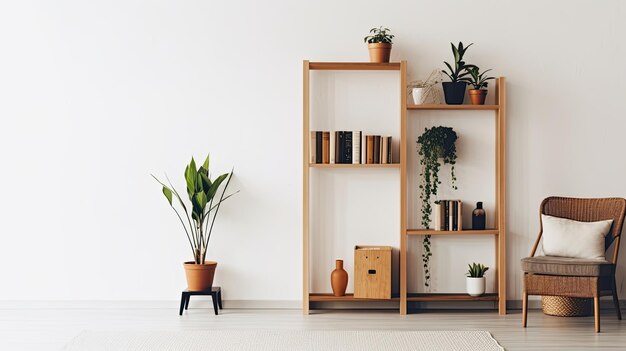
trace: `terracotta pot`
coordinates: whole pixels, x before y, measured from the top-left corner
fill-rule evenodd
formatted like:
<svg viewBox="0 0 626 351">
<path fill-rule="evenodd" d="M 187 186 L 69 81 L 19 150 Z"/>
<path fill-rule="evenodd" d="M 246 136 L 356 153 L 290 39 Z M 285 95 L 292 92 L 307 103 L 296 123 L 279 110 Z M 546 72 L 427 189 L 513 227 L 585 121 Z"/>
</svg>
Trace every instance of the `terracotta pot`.
<svg viewBox="0 0 626 351">
<path fill-rule="evenodd" d="M 347 287 L 348 281 L 348 276 L 347 272 L 343 268 L 343 260 L 336 260 L 336 268 L 331 274 L 331 284 L 334 296 L 344 296 Z"/>
<path fill-rule="evenodd" d="M 390 60 L 390 53 L 392 48 L 392 44 L 388 43 L 368 43 L 369 54 L 370 58 L 370 62 L 375 63 L 388 63 Z"/>
<path fill-rule="evenodd" d="M 484 105 L 488 90 L 484 89 L 471 89 L 468 91 L 471 100 L 471 104 L 474 105 Z"/>
<path fill-rule="evenodd" d="M 188 291 L 202 291 L 209 290 L 212 288 L 217 262 L 205 261 L 205 264 L 196 264 L 193 262 L 185 262 L 184 265 L 188 286 Z"/>
</svg>

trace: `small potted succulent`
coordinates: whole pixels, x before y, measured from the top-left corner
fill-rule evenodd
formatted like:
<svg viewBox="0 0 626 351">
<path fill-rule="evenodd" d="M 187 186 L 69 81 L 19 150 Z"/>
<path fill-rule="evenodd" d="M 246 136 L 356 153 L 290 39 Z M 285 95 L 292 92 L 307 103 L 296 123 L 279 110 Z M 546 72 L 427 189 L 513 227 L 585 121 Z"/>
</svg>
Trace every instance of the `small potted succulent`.
<svg viewBox="0 0 626 351">
<path fill-rule="evenodd" d="M 474 44 L 470 44 L 464 47 L 462 42 L 459 42 L 458 47 L 451 43 L 451 47 L 454 55 L 454 68 L 450 63 L 443 61 L 449 70 L 450 71 L 441 71 L 448 76 L 451 81 L 442 83 L 444 92 L 445 100 L 447 104 L 463 104 L 464 100 L 467 83 L 465 77 L 471 73 L 467 70 L 475 66 L 473 65 L 467 64 L 463 61 L 463 57 L 468 48 Z"/>
<path fill-rule="evenodd" d="M 496 79 L 494 77 L 486 76 L 487 72 L 491 71 L 491 69 L 486 70 L 481 73 L 479 67 L 475 66 L 468 68 L 470 76 L 464 79 L 474 88 L 468 91 L 472 105 L 484 105 L 485 101 L 488 91 L 486 88 L 488 87 L 488 80 Z"/>
<path fill-rule="evenodd" d="M 370 35 L 366 36 L 364 40 L 368 45 L 370 60 L 370 62 L 375 63 L 388 63 L 390 60 L 390 54 L 392 47 L 392 40 L 394 35 L 388 33 L 391 29 L 385 28 L 381 27 L 377 28 L 372 28 L 370 31 Z"/>
<path fill-rule="evenodd" d="M 202 291 L 209 290 L 212 286 L 217 262 L 206 260 L 207 249 L 211 235 L 214 223 L 222 203 L 234 194 L 226 195 L 226 190 L 232 178 L 233 172 L 223 174 L 214 179 L 210 179 L 209 168 L 209 156 L 198 169 L 193 157 L 185 169 L 184 176 L 186 183 L 186 191 L 189 201 L 187 205 L 179 193 L 168 180 L 167 185 L 153 175 L 152 176 L 162 187 L 162 192 L 169 204 L 175 212 L 182 225 L 193 255 L 193 261 L 184 262 L 184 266 L 188 284 L 188 290 L 193 291 Z"/>
<path fill-rule="evenodd" d="M 469 268 L 466 279 L 466 287 L 467 293 L 471 296 L 482 296 L 485 292 L 485 279 L 484 275 L 488 268 L 483 265 L 479 263 L 471 263 L 473 264 L 468 264 Z"/>
</svg>

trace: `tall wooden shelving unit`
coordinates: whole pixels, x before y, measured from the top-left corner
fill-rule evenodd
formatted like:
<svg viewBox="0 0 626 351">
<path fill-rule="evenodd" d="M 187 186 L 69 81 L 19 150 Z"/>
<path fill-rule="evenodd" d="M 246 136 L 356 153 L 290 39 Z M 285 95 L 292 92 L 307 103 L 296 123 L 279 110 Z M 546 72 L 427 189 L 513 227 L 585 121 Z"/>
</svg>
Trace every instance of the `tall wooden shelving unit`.
<svg viewBox="0 0 626 351">
<path fill-rule="evenodd" d="M 500 77 L 496 79 L 495 96 L 495 105 L 447 105 L 443 104 L 421 105 L 408 105 L 404 107 L 413 113 L 403 115 L 401 134 L 401 160 L 402 186 L 401 210 L 402 214 L 401 225 L 400 270 L 400 314 L 407 314 L 407 303 L 411 301 L 497 301 L 499 314 L 506 315 L 506 180 L 506 113 L 505 77 Z M 406 228 L 408 222 L 407 197 L 413 189 L 408 189 L 407 176 L 407 155 L 412 154 L 407 141 L 407 118 L 419 118 L 419 112 L 427 110 L 448 111 L 456 111 L 450 113 L 462 113 L 462 111 L 493 111 L 495 116 L 495 214 L 495 228 L 484 230 L 439 231 L 427 229 L 414 229 Z M 497 293 L 487 294 L 477 297 L 473 297 L 466 294 L 423 294 L 411 293 L 407 291 L 407 249 L 408 237 L 414 235 L 488 235 L 494 237 L 495 245 L 496 279 Z"/>
<path fill-rule="evenodd" d="M 310 267 L 309 245 L 310 241 L 310 216 L 309 197 L 310 193 L 309 174 L 312 168 L 399 168 L 400 174 L 400 270 L 400 294 L 390 300 L 399 302 L 399 310 L 402 315 L 407 314 L 408 302 L 415 301 L 497 301 L 500 315 L 506 314 L 506 200 L 505 196 L 506 182 L 506 154 L 505 150 L 506 140 L 506 120 L 505 77 L 497 78 L 495 90 L 495 105 L 408 105 L 406 92 L 407 74 L 407 62 L 383 63 L 315 62 L 303 61 L 303 68 L 303 283 L 303 312 L 309 314 L 310 302 L 379 302 L 388 300 L 355 299 L 352 295 L 336 297 L 331 294 L 311 294 L 309 289 Z M 463 111 L 468 110 L 483 110 L 495 112 L 496 179 L 495 190 L 495 228 L 484 230 L 439 231 L 408 228 L 408 201 L 410 193 L 414 189 L 408 189 L 408 155 L 412 155 L 407 138 L 408 118 L 419 118 L 419 110 Z M 400 101 L 400 163 L 390 164 L 309 164 L 310 118 L 310 74 L 312 70 L 392 70 L 400 72 L 400 85 L 399 89 Z M 407 283 L 408 274 L 407 261 L 408 238 L 413 235 L 493 235 L 495 240 L 497 293 L 474 297 L 464 294 L 420 294 L 408 292 Z M 408 111 L 416 111 L 409 116 Z"/>
</svg>

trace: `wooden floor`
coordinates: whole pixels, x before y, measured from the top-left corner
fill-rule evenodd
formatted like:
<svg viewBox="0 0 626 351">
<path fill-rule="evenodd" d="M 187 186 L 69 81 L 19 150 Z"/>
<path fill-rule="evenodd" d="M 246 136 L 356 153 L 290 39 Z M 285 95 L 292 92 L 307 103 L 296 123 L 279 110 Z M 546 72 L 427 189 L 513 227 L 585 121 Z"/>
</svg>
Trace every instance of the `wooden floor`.
<svg viewBox="0 0 626 351">
<path fill-rule="evenodd" d="M 488 330 L 506 350 L 588 350 L 609 348 L 622 350 L 626 349 L 626 323 L 617 320 L 612 310 L 603 311 L 602 333 L 596 334 L 593 328 L 593 317 L 571 318 L 548 317 L 536 310 L 529 313 L 529 326 L 526 330 L 521 327 L 521 315 L 518 310 L 502 317 L 492 311 L 431 311 L 402 316 L 390 311 L 371 312 L 351 311 L 315 311 L 313 315 L 305 316 L 299 310 L 256 310 L 224 309 L 222 315 L 216 316 L 207 308 L 192 308 L 182 316 L 178 316 L 176 308 L 145 308 L 125 309 L 121 308 L 73 309 L 0 309 L 0 350 L 58 350 L 82 330 L 117 330 L 160 331 L 226 329 L 274 329 L 339 330 Z"/>
</svg>

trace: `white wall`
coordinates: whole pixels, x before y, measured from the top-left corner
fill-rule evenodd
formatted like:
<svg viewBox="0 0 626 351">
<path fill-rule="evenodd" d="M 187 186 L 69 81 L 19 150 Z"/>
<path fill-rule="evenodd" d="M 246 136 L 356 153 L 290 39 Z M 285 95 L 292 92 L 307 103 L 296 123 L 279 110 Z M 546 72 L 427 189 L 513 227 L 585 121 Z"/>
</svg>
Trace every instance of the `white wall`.
<svg viewBox="0 0 626 351">
<path fill-rule="evenodd" d="M 218 283 L 225 287 L 227 300 L 299 300 L 301 294 L 301 60 L 367 61 L 367 51 L 361 39 L 372 26 L 387 25 L 397 34 L 391 59 L 408 59 L 410 79 L 421 78 L 450 58 L 449 41 L 475 42 L 467 59 L 508 78 L 508 227 L 509 299 L 520 299 L 519 258 L 527 255 L 537 232 L 537 205 L 547 195 L 626 196 L 624 147 L 626 68 L 623 64 L 626 5 L 619 1 L 389 1 L 382 7 L 377 1 L 319 1 L 314 4 L 291 1 L 206 2 L 202 1 L 63 1 L 4 1 L 0 6 L 0 148 L 2 196 L 0 203 L 0 261 L 2 285 L 0 299 L 79 300 L 174 300 L 184 284 L 181 262 L 189 258 L 188 247 L 175 218 L 149 174 L 167 172 L 182 186 L 182 170 L 189 157 L 213 153 L 213 172 L 225 172 L 235 165 L 236 177 L 231 187 L 242 192 L 221 210 L 209 256 L 219 261 Z M 620 256 L 618 287 L 625 297 L 626 255 Z M 436 255 L 451 252 L 443 241 L 436 244 Z M 463 190 L 477 187 L 460 174 Z M 436 271 L 449 272 L 438 260 Z M 466 257 L 449 263 L 464 266 Z M 446 284 L 439 275 L 436 283 Z"/>
</svg>

